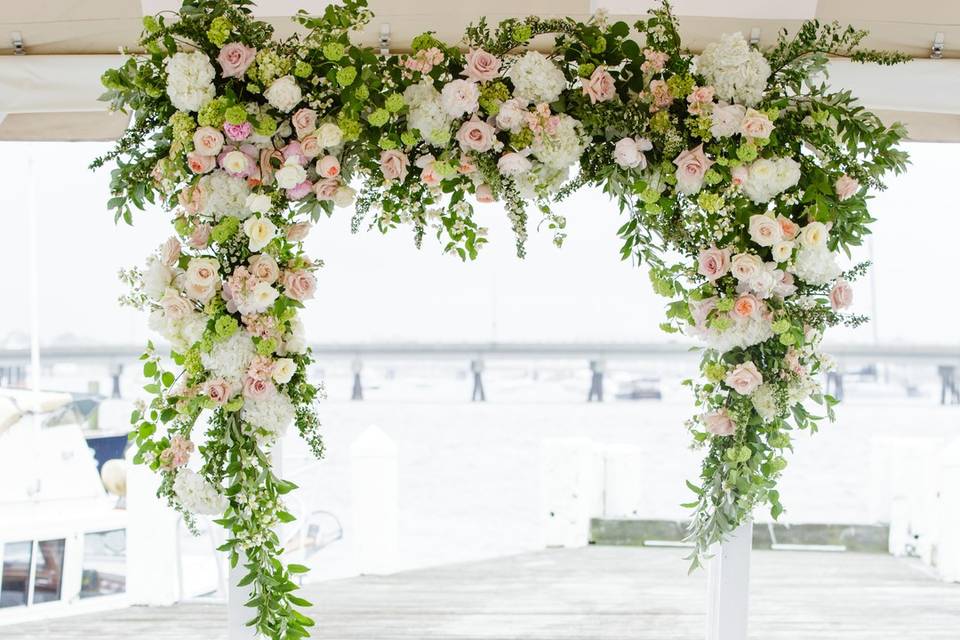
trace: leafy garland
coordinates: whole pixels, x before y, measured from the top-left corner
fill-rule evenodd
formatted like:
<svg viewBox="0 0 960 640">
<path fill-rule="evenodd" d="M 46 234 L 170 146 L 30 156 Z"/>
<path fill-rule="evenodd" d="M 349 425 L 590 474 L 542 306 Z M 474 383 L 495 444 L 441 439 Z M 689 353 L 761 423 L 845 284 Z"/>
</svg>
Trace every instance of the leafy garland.
<svg viewBox="0 0 960 640">
<path fill-rule="evenodd" d="M 832 419 L 835 400 L 823 394 L 816 378 L 830 363 L 817 349 L 825 329 L 838 324 L 859 325 L 865 318 L 841 313 L 850 303 L 849 281 L 864 273 L 865 264 L 841 274 L 834 254 L 860 244 L 869 230 L 868 189 L 882 189 L 884 175 L 905 169 L 901 125 L 886 127 L 847 92 L 830 91 L 824 80 L 828 55 L 845 55 L 858 62 L 898 63 L 904 55 L 859 49 L 866 32 L 810 21 L 763 54 L 735 34 L 708 46 L 697 59 L 683 50 L 676 22 L 666 2 L 632 26 L 596 15 L 590 20 L 526 18 L 505 20 L 492 29 L 483 19 L 465 30 L 466 52 L 425 33 L 413 40 L 410 53 L 384 56 L 353 44 L 348 35 L 371 20 L 364 0 L 344 0 L 318 16 L 296 15 L 301 32 L 278 42 L 269 24 L 252 19 L 249 0 L 186 0 L 179 14 L 144 18 L 143 54 L 103 76 L 113 108 L 133 113 L 131 125 L 112 151 L 92 163 L 94 168 L 113 162 L 110 206 L 117 220 L 133 223 L 133 210 L 157 203 L 174 212 L 174 235 L 149 259 L 146 269 L 123 272 L 133 291 L 123 301 L 151 312 L 151 323 L 171 344 L 175 370 L 167 371 L 152 344 L 142 358 L 153 401 L 132 414 L 137 459 L 163 474 L 160 493 L 185 514 L 212 513 L 231 534 L 223 549 L 246 568 L 256 631 L 270 638 L 305 638 L 309 621 L 290 575 L 307 568 L 282 564 L 276 525 L 293 519 L 282 499 L 295 486 L 272 472 L 271 447 L 293 422 L 319 459 L 324 451 L 314 404 L 323 391 L 306 380 L 311 358 L 297 312 L 313 294 L 319 262 L 306 257 L 301 246 L 313 221 L 339 207 L 354 207 L 353 229 L 411 227 L 417 246 L 428 232 L 437 235 L 445 251 L 473 260 L 488 240 L 473 216 L 475 203 L 502 202 L 516 234 L 518 255 L 523 256 L 531 202 L 559 247 L 565 238 L 565 220 L 550 207 L 584 185 L 602 188 L 628 217 L 619 231 L 622 258 L 647 262 L 655 292 L 670 298 L 663 330 L 699 336 L 706 342 L 698 381 L 687 381 L 702 412 L 687 422 L 695 445 L 706 448 L 699 484 L 690 483 L 692 566 L 764 502 L 775 519 L 783 510 L 776 487 L 795 428 L 815 431 L 823 413 Z M 555 36 L 549 56 L 528 49 L 534 37 Z M 197 446 L 202 462 L 195 471 L 187 467 Z M 202 414 L 207 432 L 193 436 Z"/>
</svg>

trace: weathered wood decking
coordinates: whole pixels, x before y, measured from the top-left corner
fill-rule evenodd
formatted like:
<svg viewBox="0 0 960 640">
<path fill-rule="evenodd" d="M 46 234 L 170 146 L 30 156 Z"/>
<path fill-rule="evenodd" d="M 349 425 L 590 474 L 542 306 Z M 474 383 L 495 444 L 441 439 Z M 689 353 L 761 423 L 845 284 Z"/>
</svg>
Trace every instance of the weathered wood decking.
<svg viewBox="0 0 960 640">
<path fill-rule="evenodd" d="M 335 640 L 687 640 L 703 638 L 705 602 L 705 572 L 688 577 L 680 550 L 620 547 L 592 547 L 572 550 L 552 550 L 480 562 L 407 572 L 388 577 L 361 577 L 307 586 L 304 594 L 317 605 L 312 612 L 318 623 L 316 638 Z M 955 640 L 960 637 L 960 586 L 937 581 L 918 563 L 882 555 L 755 551 L 751 587 L 751 639 L 770 640 Z M 184 604 L 169 608 L 134 608 L 116 612 L 56 620 L 27 626 L 0 627 L 0 638 L 7 640 L 225 640 L 223 604 Z"/>
</svg>

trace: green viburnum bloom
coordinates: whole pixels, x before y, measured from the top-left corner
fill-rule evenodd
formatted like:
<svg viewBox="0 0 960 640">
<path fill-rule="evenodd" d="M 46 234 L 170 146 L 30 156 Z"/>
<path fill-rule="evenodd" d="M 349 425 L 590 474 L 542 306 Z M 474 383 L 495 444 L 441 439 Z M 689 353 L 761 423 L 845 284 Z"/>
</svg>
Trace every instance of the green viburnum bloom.
<svg viewBox="0 0 960 640">
<path fill-rule="evenodd" d="M 220 128 L 223 124 L 225 120 L 225 112 L 229 105 L 227 100 L 223 95 L 212 100 L 201 108 L 197 115 L 197 122 L 202 126 L 210 126 L 216 128 Z"/>
<path fill-rule="evenodd" d="M 484 111 L 491 115 L 495 115 L 499 112 L 500 106 L 503 102 L 510 98 L 510 92 L 507 86 L 503 82 L 499 81 L 489 82 L 481 86 L 479 100 L 479 104 Z"/>
<path fill-rule="evenodd" d="M 272 354 L 276 350 L 277 344 L 275 338 L 264 338 L 259 341 L 256 346 L 256 350 L 259 355 L 268 356 Z"/>
<path fill-rule="evenodd" d="M 378 108 L 369 114 L 367 118 L 371 125 L 378 128 L 384 126 L 389 120 L 390 114 L 385 108 Z"/>
<path fill-rule="evenodd" d="M 205 332 L 201 339 L 196 343 L 196 347 L 200 352 L 205 353 L 210 353 L 213 348 L 214 344 L 214 337 L 210 332 Z"/>
<path fill-rule="evenodd" d="M 666 111 L 659 111 L 651 117 L 650 122 L 651 129 L 655 132 L 663 134 L 671 129 L 673 125 L 670 121 L 669 113 Z"/>
<path fill-rule="evenodd" d="M 258 51 L 255 58 L 256 64 L 256 76 L 263 85 L 268 85 L 275 79 L 287 75 L 290 71 L 293 65 L 292 60 L 282 57 L 274 51 L 269 49 L 263 49 Z"/>
<path fill-rule="evenodd" d="M 534 132 L 528 127 L 524 127 L 517 132 L 510 135 L 510 145 L 515 149 L 523 149 L 531 145 L 534 140 Z"/>
<path fill-rule="evenodd" d="M 596 65 L 589 63 L 581 63 L 578 67 L 578 76 L 584 78 L 589 77 L 593 73 L 596 68 Z"/>
<path fill-rule="evenodd" d="M 415 52 L 428 49 L 435 47 L 442 48 L 442 44 L 430 31 L 419 35 L 414 38 L 411 44 L 411 48 Z"/>
<path fill-rule="evenodd" d="M 791 324 L 789 320 L 785 318 L 781 318 L 771 324 L 772 331 L 776 334 L 781 334 L 787 332 L 791 328 Z"/>
<path fill-rule="evenodd" d="M 735 304 L 733 298 L 722 298 L 721 300 L 717 301 L 716 308 L 718 312 L 723 313 L 730 312 L 733 308 Z"/>
<path fill-rule="evenodd" d="M 671 94 L 676 98 L 684 98 L 691 93 L 695 85 L 695 81 L 693 77 L 689 75 L 676 75 L 671 77 L 666 81 Z"/>
<path fill-rule="evenodd" d="M 258 94 L 262 92 L 262 90 L 260 86 L 254 83 L 248 83 L 246 86 L 247 91 L 252 92 L 250 93 Z"/>
<path fill-rule="evenodd" d="M 710 382 L 719 382 L 723 380 L 726 375 L 726 367 L 720 363 L 708 363 L 704 368 L 704 373 Z"/>
<path fill-rule="evenodd" d="M 401 133 L 400 137 L 403 144 L 408 147 L 413 146 L 419 139 L 417 135 L 412 131 L 407 130 Z"/>
<path fill-rule="evenodd" d="M 178 111 L 171 116 L 170 121 L 172 129 L 172 141 L 171 150 L 175 147 L 178 149 L 188 149 L 192 148 L 192 136 L 197 124 L 189 113 Z"/>
<path fill-rule="evenodd" d="M 174 228 L 177 234 L 183 237 L 190 236 L 192 232 L 189 222 L 186 218 L 181 216 L 182 217 L 177 217 L 174 221 Z"/>
<path fill-rule="evenodd" d="M 234 26 L 223 16 L 217 16 L 211 23 L 210 27 L 207 32 L 208 40 L 220 48 L 225 44 Z"/>
<path fill-rule="evenodd" d="M 775 107 L 770 107 L 763 111 L 771 121 L 775 121 L 779 117 L 780 113 L 779 109 Z"/>
<path fill-rule="evenodd" d="M 337 123 L 342 133 L 343 141 L 353 141 L 359 139 L 362 132 L 362 126 L 358 121 L 348 118 L 341 113 Z"/>
<path fill-rule="evenodd" d="M 720 210 L 724 206 L 725 202 L 722 196 L 707 191 L 703 191 L 698 195 L 697 202 L 701 208 L 709 213 L 714 213 Z"/>
<path fill-rule="evenodd" d="M 336 79 L 338 84 L 343 87 L 348 86 L 353 83 L 357 76 L 357 71 L 355 67 L 351 66 L 346 66 L 338 70 L 336 74 Z"/>
<path fill-rule="evenodd" d="M 334 62 L 339 60 L 345 55 L 345 48 L 342 43 L 333 41 L 335 42 L 329 42 L 324 45 L 322 51 L 325 58 Z"/>
<path fill-rule="evenodd" d="M 737 156 L 741 161 L 750 162 L 756 159 L 758 154 L 757 146 L 751 142 L 743 142 L 737 150 Z"/>
<path fill-rule="evenodd" d="M 430 137 L 433 142 L 436 143 L 436 146 L 445 146 L 449 141 L 451 137 L 451 133 L 448 127 L 447 129 L 437 129 L 432 132 Z"/>
<path fill-rule="evenodd" d="M 400 111 L 405 105 L 405 103 L 402 94 L 398 93 L 392 93 L 386 98 L 384 107 L 389 111 L 393 113 Z"/>
<path fill-rule="evenodd" d="M 293 74 L 297 77 L 302 78 L 306 78 L 310 76 L 313 70 L 312 65 L 302 60 L 298 60 L 295 64 L 293 71 Z"/>
<path fill-rule="evenodd" d="M 204 372 L 204 367 L 201 360 L 201 354 L 200 350 L 192 346 L 184 355 L 184 368 L 190 376 L 199 375 Z"/>
<path fill-rule="evenodd" d="M 457 167 L 453 166 L 450 162 L 443 160 L 439 160 L 434 162 L 434 170 L 440 177 L 444 179 L 452 177 L 457 174 Z"/>
<path fill-rule="evenodd" d="M 530 26 L 523 24 L 517 25 L 513 28 L 512 35 L 515 41 L 523 42 L 529 40 L 532 36 L 532 31 Z"/>
<path fill-rule="evenodd" d="M 215 330 L 216 334 L 221 340 L 228 338 L 236 332 L 239 327 L 236 319 L 228 315 L 222 315 L 215 320 Z"/>
<path fill-rule="evenodd" d="M 354 96 L 358 101 L 362 102 L 367 100 L 369 96 L 369 88 L 364 84 L 360 84 L 354 91 Z"/>
<path fill-rule="evenodd" d="M 254 130 L 258 135 L 271 136 L 276 132 L 278 125 L 276 119 L 268 115 L 261 115 L 258 119 L 254 120 L 253 125 Z"/>
<path fill-rule="evenodd" d="M 649 187 L 640 194 L 640 196 L 643 202 L 647 204 L 653 204 L 658 202 L 660 198 L 660 193 L 654 188 Z"/>
<path fill-rule="evenodd" d="M 709 327 L 721 333 L 732 327 L 732 319 L 728 315 L 716 316 L 711 322 L 710 320 Z"/>
<path fill-rule="evenodd" d="M 606 50 L 607 44 L 606 39 L 602 36 L 598 36 L 591 48 L 592 53 L 598 54 L 603 52 Z"/>
<path fill-rule="evenodd" d="M 389 150 L 397 148 L 397 144 L 395 140 L 385 135 L 380 138 L 378 144 L 379 148 L 385 150 Z"/>
<path fill-rule="evenodd" d="M 240 223 L 239 219 L 233 216 L 226 216 L 217 224 L 212 228 L 210 236 L 212 240 L 218 244 L 222 244 L 231 238 L 239 231 Z"/>
<path fill-rule="evenodd" d="M 711 169 L 706 172 L 704 179 L 705 183 L 709 185 L 714 185 L 719 183 L 723 179 L 720 173 L 712 169 Z"/>
<path fill-rule="evenodd" d="M 225 122 L 235 125 L 242 124 L 247 121 L 247 112 L 243 105 L 235 105 L 226 109 L 224 113 Z"/>
</svg>

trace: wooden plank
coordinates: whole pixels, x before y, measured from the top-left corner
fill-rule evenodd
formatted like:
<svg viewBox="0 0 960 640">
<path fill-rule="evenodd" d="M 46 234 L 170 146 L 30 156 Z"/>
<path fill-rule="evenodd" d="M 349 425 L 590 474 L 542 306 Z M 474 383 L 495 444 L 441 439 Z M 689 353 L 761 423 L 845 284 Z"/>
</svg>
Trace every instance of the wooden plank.
<svg viewBox="0 0 960 640">
<path fill-rule="evenodd" d="M 311 613 L 318 623 L 314 638 L 337 640 L 686 640 L 703 637 L 706 613 L 706 573 L 686 574 L 685 549 L 614 547 L 589 547 L 543 551 L 486 561 L 411 571 L 389 576 L 367 576 L 305 586 L 304 595 L 316 604 Z M 813 638 L 836 640 L 955 640 L 960 626 L 960 585 L 939 582 L 919 562 L 872 554 L 755 551 L 752 555 L 750 638 L 758 640 L 793 640 Z M 226 605 L 188 603 L 166 608 L 141 608 L 0 628 L 0 638 L 14 640 L 134 639 L 139 640 L 226 640 Z"/>
</svg>

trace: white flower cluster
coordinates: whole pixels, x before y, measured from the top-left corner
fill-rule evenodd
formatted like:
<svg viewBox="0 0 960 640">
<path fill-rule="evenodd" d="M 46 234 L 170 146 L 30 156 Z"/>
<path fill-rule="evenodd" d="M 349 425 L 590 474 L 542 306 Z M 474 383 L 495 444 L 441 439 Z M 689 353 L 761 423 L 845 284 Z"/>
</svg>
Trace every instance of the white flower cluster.
<svg viewBox="0 0 960 640">
<path fill-rule="evenodd" d="M 246 200 L 250 193 L 250 189 L 245 179 L 231 176 L 223 171 L 214 171 L 213 173 L 203 176 L 198 183 L 201 195 L 201 212 L 216 219 L 229 215 L 243 220 L 250 216 L 251 211 L 246 207 Z"/>
<path fill-rule="evenodd" d="M 777 399 L 776 386 L 771 384 L 763 384 L 755 390 L 751 396 L 752 403 L 757 412 L 765 422 L 769 422 L 775 419 L 779 415 L 780 411 L 779 404 Z"/>
<path fill-rule="evenodd" d="M 174 491 L 183 508 L 192 513 L 207 515 L 219 515 L 227 508 L 228 504 L 227 500 L 213 485 L 200 475 L 186 468 L 181 468 L 177 473 L 173 486 Z"/>
<path fill-rule="evenodd" d="M 187 351 L 191 346 L 202 338 L 207 325 L 207 317 L 200 313 L 193 312 L 181 318 L 171 317 L 166 314 L 160 309 L 155 309 L 149 316 L 148 325 L 150 329 L 157 332 L 170 342 L 174 350 L 180 353 Z"/>
<path fill-rule="evenodd" d="M 417 130 L 426 142 L 438 146 L 442 146 L 448 142 L 450 135 L 450 128 L 451 120 L 443 106 L 440 93 L 433 86 L 429 80 L 423 80 L 419 84 L 408 87 L 404 92 L 404 101 L 409 106 L 408 123 L 408 128 Z"/>
<path fill-rule="evenodd" d="M 800 279 L 810 284 L 819 285 L 827 284 L 839 276 L 840 270 L 833 253 L 827 248 L 826 243 L 809 246 L 802 246 L 798 252 L 794 263 L 789 270 Z"/>
<path fill-rule="evenodd" d="M 566 80 L 561 70 L 544 55 L 536 51 L 527 51 L 524 55 L 515 61 L 506 75 L 512 82 L 514 86 L 514 97 L 538 103 L 549 103 L 557 100 L 566 86 Z"/>
<path fill-rule="evenodd" d="M 791 158 L 758 159 L 749 166 L 747 176 L 742 185 L 744 193 L 756 203 L 760 204 L 768 201 L 777 195 L 797 184 L 800 178 L 800 164 Z"/>
<path fill-rule="evenodd" d="M 714 87 L 718 97 L 723 100 L 730 100 L 748 106 L 753 106 L 761 101 L 771 72 L 770 66 L 760 51 L 750 47 L 740 32 L 722 35 L 720 41 L 708 44 L 697 60 L 697 71 L 703 75 L 708 83 Z"/>
<path fill-rule="evenodd" d="M 274 80 L 263 94 L 270 104 L 281 111 L 286 113 L 291 111 L 302 99 L 302 92 L 296 80 L 293 76 L 287 75 Z"/>
<path fill-rule="evenodd" d="M 283 436 L 295 417 L 295 409 L 291 400 L 283 393 L 278 392 L 261 399 L 247 399 L 244 403 L 241 413 L 242 419 L 249 424 L 258 428 L 268 434 L 268 440 L 273 441 Z"/>
<path fill-rule="evenodd" d="M 762 317 L 753 317 L 746 319 L 735 321 L 732 326 L 722 332 L 710 330 L 701 334 L 706 341 L 709 348 L 724 352 L 737 348 L 746 348 L 763 342 L 774 336 L 770 321 Z"/>
<path fill-rule="evenodd" d="M 215 97 L 216 91 L 213 83 L 216 73 L 207 55 L 202 50 L 188 53 L 178 52 L 169 58 L 166 64 L 167 74 L 167 94 L 170 98 L 171 102 L 177 109 L 185 111 L 198 111 Z"/>
<path fill-rule="evenodd" d="M 521 196 L 528 199 L 532 199 L 540 195 L 556 193 L 569 178 L 569 169 L 553 170 L 544 164 L 536 163 L 531 169 L 514 177 L 514 181 Z"/>
<path fill-rule="evenodd" d="M 581 122 L 565 114 L 560 114 L 558 123 L 553 133 L 545 133 L 536 140 L 531 147 L 534 156 L 549 168 L 555 171 L 564 170 L 577 162 L 586 145 L 586 142 L 581 131 Z"/>
<path fill-rule="evenodd" d="M 238 331 L 226 340 L 216 343 L 210 352 L 201 355 L 201 361 L 205 368 L 214 376 L 239 384 L 249 367 L 256 353 L 254 345 L 250 337 L 245 333 Z"/>
</svg>

